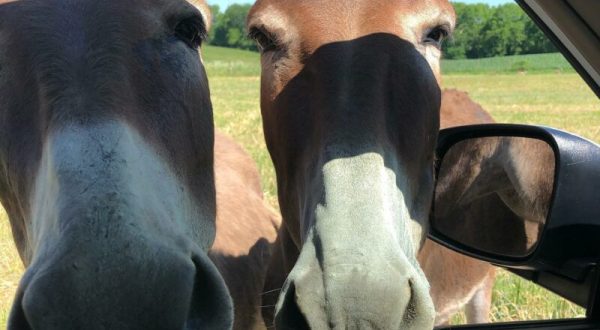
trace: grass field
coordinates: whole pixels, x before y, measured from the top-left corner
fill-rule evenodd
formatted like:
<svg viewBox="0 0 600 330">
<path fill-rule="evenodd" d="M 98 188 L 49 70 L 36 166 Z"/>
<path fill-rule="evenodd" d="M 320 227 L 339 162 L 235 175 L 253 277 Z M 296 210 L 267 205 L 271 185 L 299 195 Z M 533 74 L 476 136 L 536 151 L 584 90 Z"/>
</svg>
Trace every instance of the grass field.
<svg viewBox="0 0 600 330">
<path fill-rule="evenodd" d="M 554 73 L 573 73 L 574 71 L 566 59 L 559 53 L 551 54 L 520 55 L 478 59 L 452 60 L 442 60 L 442 68 L 446 74 L 487 74 L 521 72 Z"/>
<path fill-rule="evenodd" d="M 547 125 L 571 131 L 595 141 L 600 141 L 600 103 L 596 97 L 575 73 L 568 68 L 550 69 L 562 61 L 552 56 L 543 55 L 529 58 L 532 62 L 545 61 L 530 71 L 518 72 L 502 65 L 512 65 L 509 59 L 488 59 L 471 62 L 459 61 L 446 61 L 443 67 L 447 70 L 443 83 L 444 87 L 465 90 L 500 122 L 509 122 Z M 274 173 L 263 140 L 258 97 L 260 71 L 257 54 L 211 47 L 207 47 L 203 53 L 210 80 L 215 118 L 217 127 L 232 136 L 244 146 L 259 164 L 266 196 L 272 204 L 276 206 Z M 499 321 L 558 318 L 583 316 L 585 311 L 547 292 L 531 283 L 505 272 L 500 272 L 496 282 L 493 298 L 492 320 Z M 21 265 L 11 239 L 8 222 L 4 214 L 0 211 L 0 327 L 4 328 L 9 308 L 22 271 Z M 461 322 L 465 317 L 459 314 L 453 322 Z M 471 64 L 475 67 L 480 67 L 481 73 L 471 70 Z"/>
<path fill-rule="evenodd" d="M 209 72 L 211 77 L 244 77 L 253 76 L 255 77 L 260 75 L 260 69 L 259 62 L 260 58 L 258 53 L 219 47 L 207 46 L 203 48 L 202 54 L 206 67 Z"/>
<path fill-rule="evenodd" d="M 575 72 L 567 61 L 560 53 L 553 53 L 551 54 L 519 55 L 502 57 L 476 59 L 454 60 L 442 60 L 442 68 L 445 74 L 475 74 L 480 75 L 523 72 L 534 73 L 573 73 Z M 218 47 L 206 46 L 204 52 L 204 57 L 206 66 L 212 77 L 220 76 L 225 77 L 256 76 L 260 75 L 260 69 L 258 65 L 259 59 L 258 53 Z"/>
</svg>

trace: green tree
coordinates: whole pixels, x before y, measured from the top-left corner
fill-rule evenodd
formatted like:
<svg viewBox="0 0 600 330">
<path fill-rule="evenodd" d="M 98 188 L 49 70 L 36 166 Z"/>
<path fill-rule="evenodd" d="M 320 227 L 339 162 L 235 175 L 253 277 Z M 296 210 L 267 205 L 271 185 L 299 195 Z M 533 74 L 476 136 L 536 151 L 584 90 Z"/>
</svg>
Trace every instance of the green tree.
<svg viewBox="0 0 600 330">
<path fill-rule="evenodd" d="M 499 6 L 495 8 L 493 14 L 483 27 L 480 34 L 480 38 L 476 52 L 479 57 L 487 57 L 511 55 L 520 54 L 522 50 L 521 46 L 526 38 L 525 31 L 525 23 L 528 19 L 525 13 L 514 3 Z"/>
<path fill-rule="evenodd" d="M 220 16 L 221 14 L 219 5 L 212 5 L 211 4 L 210 9 L 212 15 L 211 28 L 209 31 L 208 37 L 210 43 L 215 37 L 215 28 L 218 21 L 220 21 Z"/>
<path fill-rule="evenodd" d="M 239 48 L 243 49 L 256 50 L 254 42 L 248 39 L 245 26 L 246 22 L 246 18 L 251 6 L 250 4 L 232 4 L 223 13 L 218 16 L 214 26 L 210 43 L 214 45 L 228 47 Z"/>
<path fill-rule="evenodd" d="M 533 54 L 544 53 L 557 52 L 557 50 L 550 40 L 539 28 L 532 20 L 527 20 L 525 24 L 525 30 L 526 38 L 523 42 L 521 47 L 524 54 Z"/>
<path fill-rule="evenodd" d="M 486 23 L 492 15 L 493 11 L 487 4 L 478 4 L 470 5 L 462 3 L 453 3 L 455 9 L 457 20 L 457 24 L 452 39 L 447 42 L 444 48 L 445 54 L 447 58 L 456 58 L 477 57 L 479 39 L 481 31 Z"/>
</svg>

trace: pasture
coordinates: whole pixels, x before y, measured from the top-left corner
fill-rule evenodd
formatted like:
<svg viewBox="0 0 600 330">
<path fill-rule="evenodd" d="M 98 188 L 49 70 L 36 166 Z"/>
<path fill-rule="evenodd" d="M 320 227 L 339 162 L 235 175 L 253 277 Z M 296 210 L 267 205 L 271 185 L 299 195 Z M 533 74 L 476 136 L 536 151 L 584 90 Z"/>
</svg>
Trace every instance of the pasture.
<svg viewBox="0 0 600 330">
<path fill-rule="evenodd" d="M 498 122 L 541 124 L 564 129 L 596 141 L 600 141 L 600 102 L 587 86 L 558 54 L 497 59 L 445 61 L 443 65 L 445 72 L 443 87 L 468 91 L 471 97 L 491 113 Z M 276 207 L 275 175 L 263 139 L 259 103 L 260 72 L 258 54 L 213 47 L 205 47 L 203 55 L 209 76 L 216 126 L 234 138 L 246 148 L 257 162 L 262 176 L 263 188 L 269 202 Z M 584 316 L 584 310 L 557 297 L 534 285 L 511 275 L 507 272 L 500 272 L 494 289 L 492 319 L 498 321 Z M 5 328 L 14 293 L 23 269 L 12 241 L 8 219 L 0 208 L 0 327 Z M 459 322 L 464 318 L 458 315 L 453 322 Z"/>
</svg>

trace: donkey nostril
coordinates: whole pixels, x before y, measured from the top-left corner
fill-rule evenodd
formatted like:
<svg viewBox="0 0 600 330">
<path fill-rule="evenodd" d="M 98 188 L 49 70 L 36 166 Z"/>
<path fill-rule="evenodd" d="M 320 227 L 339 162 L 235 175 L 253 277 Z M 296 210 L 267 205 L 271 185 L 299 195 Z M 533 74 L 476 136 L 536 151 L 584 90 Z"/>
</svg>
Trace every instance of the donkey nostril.
<svg viewBox="0 0 600 330">
<path fill-rule="evenodd" d="M 404 315 L 404 322 L 409 323 L 417 317 L 417 310 L 416 304 L 417 306 L 417 301 L 415 295 L 415 291 L 414 284 L 412 279 L 408 279 L 409 294 L 410 298 L 407 304 Z"/>
<path fill-rule="evenodd" d="M 23 305 L 23 296 L 24 294 L 22 290 L 16 297 L 12 307 L 8 321 L 7 328 L 9 330 L 28 330 L 32 329 L 26 317 Z"/>
<path fill-rule="evenodd" d="M 223 279 L 213 263 L 205 254 L 198 254 L 191 257 L 195 267 L 195 274 L 193 290 L 186 323 L 186 329 L 228 329 L 232 327 L 233 323 L 233 304 L 228 290 Z"/>
<path fill-rule="evenodd" d="M 293 281 L 288 288 L 285 294 L 284 300 L 278 313 L 277 313 L 275 322 L 278 329 L 295 329 L 299 330 L 310 329 L 307 321 L 304 315 L 301 311 L 298 305 L 296 298 L 296 289 Z"/>
<path fill-rule="evenodd" d="M 402 321 L 404 325 L 413 328 L 420 328 L 426 325 L 428 327 L 433 324 L 433 321 L 435 317 L 435 309 L 429 295 L 429 286 L 420 281 L 418 277 L 416 278 L 409 278 L 407 283 L 408 285 L 410 297 L 405 307 Z"/>
</svg>

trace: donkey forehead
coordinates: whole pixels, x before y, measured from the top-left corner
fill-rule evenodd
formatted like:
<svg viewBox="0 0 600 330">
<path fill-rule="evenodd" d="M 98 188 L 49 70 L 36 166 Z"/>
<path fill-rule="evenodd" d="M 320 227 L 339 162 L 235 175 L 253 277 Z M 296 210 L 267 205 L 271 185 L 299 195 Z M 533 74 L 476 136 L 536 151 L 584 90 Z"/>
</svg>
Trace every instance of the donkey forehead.
<svg viewBox="0 0 600 330">
<path fill-rule="evenodd" d="M 196 53 L 189 50 L 183 42 L 171 42 L 172 32 L 167 29 L 180 20 L 189 18 L 204 10 L 203 16 L 208 14 L 204 0 L 138 0 L 118 1 L 74 0 L 33 0 L 8 2 L 0 0 L 0 117 L 4 116 L 8 120 L 0 120 L 0 137 L 18 140 L 23 126 L 33 132 L 28 147 L 39 144 L 50 130 L 74 122 L 85 122 L 117 117 L 144 131 L 146 138 L 153 137 L 156 145 L 174 144 L 177 140 L 179 148 L 169 148 L 171 154 L 184 159 L 187 149 L 197 146 L 190 137 L 191 125 L 162 139 L 157 136 L 172 127 L 184 116 L 194 112 L 193 123 L 207 129 L 200 140 L 209 135 L 212 115 L 205 73 Z M 19 151 L 12 147 L 11 161 L 16 161 Z M 6 143 L 0 142 L 0 153 L 7 150 Z"/>
<path fill-rule="evenodd" d="M 43 30 L 46 35 L 57 34 L 63 32 L 56 29 L 56 25 L 85 28 L 89 30 L 96 28 L 101 30 L 109 25 L 114 29 L 118 26 L 120 30 L 125 32 L 130 36 L 143 32 L 152 33 L 161 28 L 173 18 L 184 18 L 197 14 L 201 15 L 207 27 L 210 25 L 211 17 L 208 6 L 204 0 L 140 0 L 118 1 L 68 0 L 28 1 L 14 0 L 0 0 L 0 21 L 7 21 L 1 29 L 26 29 L 30 31 Z"/>
<path fill-rule="evenodd" d="M 284 43 L 290 40 L 302 40 L 304 48 L 316 48 L 322 44 L 353 39 L 374 33 L 383 32 L 397 35 L 410 41 L 414 41 L 415 33 L 419 33 L 424 29 L 438 25 L 448 25 L 452 28 L 455 22 L 455 15 L 452 5 L 446 0 L 345 0 L 341 1 L 313 0 L 298 1 L 294 0 L 258 0 L 250 12 L 248 26 L 264 27 L 282 33 L 278 36 Z"/>
<path fill-rule="evenodd" d="M 181 20 L 200 15 L 208 27 L 210 20 L 210 12 L 204 0 L 138 0 L 116 1 L 76 0 L 43 0 L 21 1 L 0 0 L 0 83 L 3 82 L 2 71 L 4 71 L 4 79 L 16 79 L 20 82 L 33 81 L 25 79 L 22 75 L 39 76 L 45 73 L 62 73 L 62 78 L 69 77 L 65 73 L 79 67 L 90 69 L 96 68 L 94 78 L 108 78 L 103 72 L 124 71 L 134 61 L 131 52 L 139 53 L 152 48 L 161 48 L 160 44 L 151 41 L 166 38 L 173 34 L 174 27 Z M 106 70 L 108 65 L 113 70 Z"/>
</svg>

